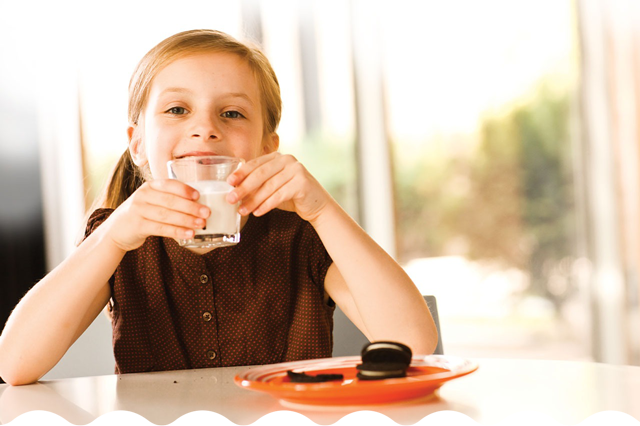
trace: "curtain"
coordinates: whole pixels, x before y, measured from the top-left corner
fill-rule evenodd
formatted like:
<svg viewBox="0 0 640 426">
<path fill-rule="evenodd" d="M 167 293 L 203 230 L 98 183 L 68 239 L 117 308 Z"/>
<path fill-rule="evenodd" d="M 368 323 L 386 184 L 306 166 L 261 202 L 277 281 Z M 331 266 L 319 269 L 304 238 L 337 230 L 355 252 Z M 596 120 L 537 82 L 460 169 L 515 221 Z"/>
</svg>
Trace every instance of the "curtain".
<svg viewBox="0 0 640 426">
<path fill-rule="evenodd" d="M 592 313 L 592 348 L 595 361 L 625 364 L 640 364 L 640 318 L 638 314 L 638 266 L 640 262 L 640 175 L 638 171 L 640 135 L 638 129 L 640 90 L 640 6 L 636 0 L 578 0 L 577 5 L 580 51 L 581 82 L 579 91 L 580 107 L 580 127 L 577 131 L 578 164 L 576 178 L 579 190 L 578 198 L 582 203 L 583 219 L 579 225 L 583 239 L 581 250 L 592 261 L 587 284 L 590 290 Z"/>
</svg>

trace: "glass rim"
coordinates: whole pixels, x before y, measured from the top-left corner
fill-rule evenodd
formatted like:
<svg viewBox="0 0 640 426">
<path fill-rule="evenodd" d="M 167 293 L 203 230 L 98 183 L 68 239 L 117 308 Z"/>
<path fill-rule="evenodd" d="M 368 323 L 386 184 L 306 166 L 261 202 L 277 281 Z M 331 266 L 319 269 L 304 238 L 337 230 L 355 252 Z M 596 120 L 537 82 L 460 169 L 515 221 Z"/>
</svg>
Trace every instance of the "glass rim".
<svg viewBox="0 0 640 426">
<path fill-rule="evenodd" d="M 167 165 L 176 164 L 193 163 L 197 163 L 202 160 L 210 161 L 209 163 L 203 165 L 208 165 L 231 164 L 236 163 L 240 164 L 246 162 L 243 159 L 236 157 L 216 155 L 207 155 L 205 156 L 188 156 L 167 161 Z"/>
</svg>

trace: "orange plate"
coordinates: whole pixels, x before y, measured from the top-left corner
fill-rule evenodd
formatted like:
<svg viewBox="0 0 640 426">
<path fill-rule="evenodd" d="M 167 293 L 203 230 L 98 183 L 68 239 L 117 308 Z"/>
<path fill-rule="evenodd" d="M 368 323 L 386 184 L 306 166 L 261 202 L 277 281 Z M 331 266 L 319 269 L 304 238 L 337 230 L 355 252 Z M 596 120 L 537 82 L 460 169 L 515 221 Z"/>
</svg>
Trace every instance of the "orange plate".
<svg viewBox="0 0 640 426">
<path fill-rule="evenodd" d="M 432 393 L 446 381 L 469 374 L 479 368 L 476 362 L 460 358 L 442 355 L 430 355 L 426 356 L 414 356 L 405 378 L 365 381 L 356 379 L 357 370 L 356 366 L 361 363 L 361 357 L 355 356 L 300 361 L 266 365 L 250 369 L 237 375 L 234 380 L 237 385 L 246 389 L 265 392 L 276 398 L 292 403 L 318 405 L 364 405 L 397 402 L 423 397 Z M 343 374 L 344 380 L 319 383 L 292 383 L 287 376 L 287 370 L 312 374 Z"/>
</svg>

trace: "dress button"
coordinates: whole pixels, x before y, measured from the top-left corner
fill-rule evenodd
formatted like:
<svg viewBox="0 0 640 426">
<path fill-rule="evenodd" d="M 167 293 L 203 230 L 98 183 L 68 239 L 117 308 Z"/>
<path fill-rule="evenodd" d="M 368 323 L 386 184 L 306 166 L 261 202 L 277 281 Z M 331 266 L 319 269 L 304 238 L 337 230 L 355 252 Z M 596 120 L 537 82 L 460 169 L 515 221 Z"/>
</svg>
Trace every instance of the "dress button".
<svg viewBox="0 0 640 426">
<path fill-rule="evenodd" d="M 200 280 L 202 284 L 206 284 L 207 283 L 209 279 L 207 275 L 204 274 L 200 276 Z"/>
<path fill-rule="evenodd" d="M 212 318 L 212 314 L 208 312 L 204 312 L 203 315 L 203 319 L 205 322 L 209 322 Z"/>
<path fill-rule="evenodd" d="M 210 351 L 207 351 L 206 355 L 208 359 L 212 360 L 216 358 L 216 352 L 212 350 L 208 350 Z"/>
</svg>

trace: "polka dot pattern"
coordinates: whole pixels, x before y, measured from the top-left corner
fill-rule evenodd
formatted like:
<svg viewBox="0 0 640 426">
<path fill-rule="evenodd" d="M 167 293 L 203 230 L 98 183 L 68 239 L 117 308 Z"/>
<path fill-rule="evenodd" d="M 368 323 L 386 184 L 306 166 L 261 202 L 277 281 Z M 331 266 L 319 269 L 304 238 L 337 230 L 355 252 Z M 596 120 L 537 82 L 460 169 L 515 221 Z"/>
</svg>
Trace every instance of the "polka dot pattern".
<svg viewBox="0 0 640 426">
<path fill-rule="evenodd" d="M 261 217 L 251 216 L 242 230 L 240 243 L 234 246 L 218 248 L 201 256 L 179 246 L 173 239 L 150 236 L 141 247 L 127 253 L 110 280 L 114 355 L 117 373 L 265 364 L 331 356 L 334 303 L 324 303 L 324 278 L 332 261 L 312 226 L 294 213 L 275 210 Z M 87 226 L 87 236 L 107 219 L 113 210 L 99 209 L 92 214 Z"/>
</svg>

